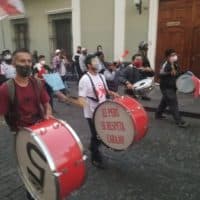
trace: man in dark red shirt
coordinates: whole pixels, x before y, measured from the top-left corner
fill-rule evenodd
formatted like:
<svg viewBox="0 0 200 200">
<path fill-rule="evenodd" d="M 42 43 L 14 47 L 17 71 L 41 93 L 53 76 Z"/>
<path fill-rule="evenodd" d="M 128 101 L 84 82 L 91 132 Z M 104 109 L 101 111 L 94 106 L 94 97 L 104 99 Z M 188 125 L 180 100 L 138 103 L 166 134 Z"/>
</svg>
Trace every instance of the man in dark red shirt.
<svg viewBox="0 0 200 200">
<path fill-rule="evenodd" d="M 20 127 L 27 127 L 34 124 L 43 119 L 48 119 L 52 114 L 51 107 L 49 103 L 49 97 L 42 83 L 39 87 L 38 81 L 35 79 L 30 77 L 31 73 L 31 69 L 32 63 L 31 55 L 28 51 L 24 50 L 17 50 L 13 55 L 13 65 L 16 69 L 16 76 L 13 82 L 15 90 L 14 101 L 14 107 L 12 101 L 9 91 L 8 83 L 3 83 L 0 87 L 0 117 L 7 116 L 8 121 L 10 121 L 8 125 L 10 126 L 11 130 L 17 132 Z M 32 199 L 28 193 L 29 198 L 27 199 Z M 11 114 L 13 115 L 8 115 Z"/>
</svg>

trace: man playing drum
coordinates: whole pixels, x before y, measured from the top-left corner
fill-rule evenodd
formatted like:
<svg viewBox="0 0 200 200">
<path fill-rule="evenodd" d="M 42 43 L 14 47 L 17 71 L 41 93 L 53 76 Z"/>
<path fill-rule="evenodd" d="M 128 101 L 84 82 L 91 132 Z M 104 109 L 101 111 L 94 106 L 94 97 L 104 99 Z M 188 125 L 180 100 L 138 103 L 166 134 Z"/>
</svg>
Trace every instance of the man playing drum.
<svg viewBox="0 0 200 200">
<path fill-rule="evenodd" d="M 179 111 L 178 106 L 178 102 L 176 92 L 177 90 L 176 85 L 176 81 L 178 77 L 180 74 L 180 69 L 178 63 L 178 57 L 176 51 L 173 49 L 167 49 L 165 53 L 166 60 L 162 66 L 161 65 L 160 74 L 160 87 L 162 94 L 162 98 L 159 106 L 155 115 L 155 119 L 160 119 L 164 118 L 163 113 L 168 106 L 169 108 L 171 113 L 177 125 L 184 128 L 188 126 L 188 125 L 189 124 L 182 120 Z"/>
<path fill-rule="evenodd" d="M 49 97 L 43 85 L 39 83 L 36 79 L 30 77 L 31 73 L 31 69 L 32 63 L 31 55 L 28 51 L 24 50 L 19 50 L 13 53 L 13 65 L 16 69 L 16 75 L 15 79 L 11 79 L 10 81 L 6 82 L 0 86 L 0 117 L 5 116 L 6 121 L 11 130 L 17 133 L 20 127 L 27 127 L 34 124 L 39 121 L 43 119 L 48 119 L 52 114 L 51 107 L 49 103 Z M 27 199 L 32 199 L 31 195 L 27 191 Z"/>
<path fill-rule="evenodd" d="M 91 134 L 91 140 L 90 144 L 91 158 L 92 164 L 97 167 L 102 169 L 106 167 L 105 166 L 103 162 L 101 154 L 99 151 L 100 142 L 97 137 L 97 133 L 94 125 L 93 116 L 95 110 L 98 105 L 103 102 L 110 96 L 114 97 L 118 97 L 119 95 L 109 90 L 108 89 L 105 78 L 103 75 L 98 73 L 98 58 L 94 55 L 88 55 L 86 58 L 85 62 L 87 69 L 87 73 L 83 75 L 79 83 L 79 99 L 82 103 L 84 107 L 84 116 L 87 120 L 90 128 Z"/>
<path fill-rule="evenodd" d="M 150 67 L 145 67 L 143 66 L 143 62 L 142 55 L 140 54 L 134 54 L 132 58 L 132 64 L 129 65 L 122 71 L 120 79 L 120 82 L 125 85 L 126 89 L 125 90 L 125 94 L 129 95 L 133 97 L 137 97 L 137 95 L 134 90 L 134 84 L 145 78 L 144 76 L 153 76 L 154 74 L 154 73 Z M 142 100 L 150 100 L 145 91 L 138 91 L 139 95 L 141 96 Z"/>
</svg>

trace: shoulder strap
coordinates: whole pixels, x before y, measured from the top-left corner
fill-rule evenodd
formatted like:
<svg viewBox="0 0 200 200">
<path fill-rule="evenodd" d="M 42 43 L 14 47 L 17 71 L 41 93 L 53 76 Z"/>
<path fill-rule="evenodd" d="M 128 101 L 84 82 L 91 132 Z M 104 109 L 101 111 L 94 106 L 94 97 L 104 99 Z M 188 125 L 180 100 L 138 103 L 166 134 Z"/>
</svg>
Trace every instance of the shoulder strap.
<svg viewBox="0 0 200 200">
<path fill-rule="evenodd" d="M 85 74 L 88 76 L 88 77 L 91 83 L 93 91 L 95 95 L 96 99 L 89 97 L 87 98 L 89 98 L 96 101 L 97 102 L 99 102 L 99 98 L 94 84 L 92 80 L 92 79 L 88 73 Z"/>
<path fill-rule="evenodd" d="M 8 93 L 11 104 L 13 104 L 15 99 L 15 91 L 16 93 L 15 88 L 15 84 L 13 79 L 9 79 L 6 83 L 8 88 Z"/>
<path fill-rule="evenodd" d="M 99 76 L 103 83 L 105 91 L 106 91 L 106 95 L 108 98 L 109 95 L 108 90 L 105 83 L 101 74 L 99 74 Z"/>
</svg>

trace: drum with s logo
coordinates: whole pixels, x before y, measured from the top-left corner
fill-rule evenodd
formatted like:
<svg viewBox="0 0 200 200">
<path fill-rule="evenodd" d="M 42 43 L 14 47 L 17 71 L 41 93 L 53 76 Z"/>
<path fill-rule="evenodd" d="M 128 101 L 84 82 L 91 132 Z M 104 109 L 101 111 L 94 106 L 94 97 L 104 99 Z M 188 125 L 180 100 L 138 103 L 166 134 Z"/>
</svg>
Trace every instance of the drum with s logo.
<svg viewBox="0 0 200 200">
<path fill-rule="evenodd" d="M 65 122 L 57 119 L 49 119 L 32 126 L 19 131 L 16 136 L 16 156 L 21 177 L 27 189 L 36 200 L 62 200 L 72 192 L 80 187 L 83 183 L 85 179 L 85 174 L 86 170 L 84 161 L 86 157 L 84 156 L 82 144 L 74 130 Z"/>
<path fill-rule="evenodd" d="M 113 100 L 109 100 L 102 103 L 96 108 L 94 115 L 94 119 L 95 127 L 99 137 L 104 144 L 110 148 L 116 150 L 125 150 L 132 145 L 134 141 L 138 141 L 142 139 L 146 135 L 148 128 L 148 124 L 149 122 L 147 114 L 142 105 L 134 99 L 129 97 L 121 97 Z"/>
</svg>

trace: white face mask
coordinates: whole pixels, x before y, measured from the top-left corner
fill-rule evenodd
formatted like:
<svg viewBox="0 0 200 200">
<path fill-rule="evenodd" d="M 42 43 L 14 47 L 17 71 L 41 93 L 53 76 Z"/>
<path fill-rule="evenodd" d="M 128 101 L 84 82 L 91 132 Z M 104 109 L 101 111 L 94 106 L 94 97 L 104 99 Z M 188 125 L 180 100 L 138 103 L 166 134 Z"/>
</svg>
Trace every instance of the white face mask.
<svg viewBox="0 0 200 200">
<path fill-rule="evenodd" d="M 178 60 L 178 56 L 176 55 L 172 56 L 171 56 L 169 60 L 170 60 L 171 63 L 177 62 Z"/>
<path fill-rule="evenodd" d="M 91 62 L 94 69 L 98 70 L 99 68 L 100 63 L 98 58 L 97 57 L 91 60 L 93 61 Z"/>
<path fill-rule="evenodd" d="M 41 66 L 42 65 L 45 65 L 47 63 L 45 62 L 47 61 L 44 60 L 40 61 Z"/>
<path fill-rule="evenodd" d="M 4 56 L 5 61 L 6 60 L 9 60 L 13 57 L 9 54 L 8 54 Z"/>
</svg>

